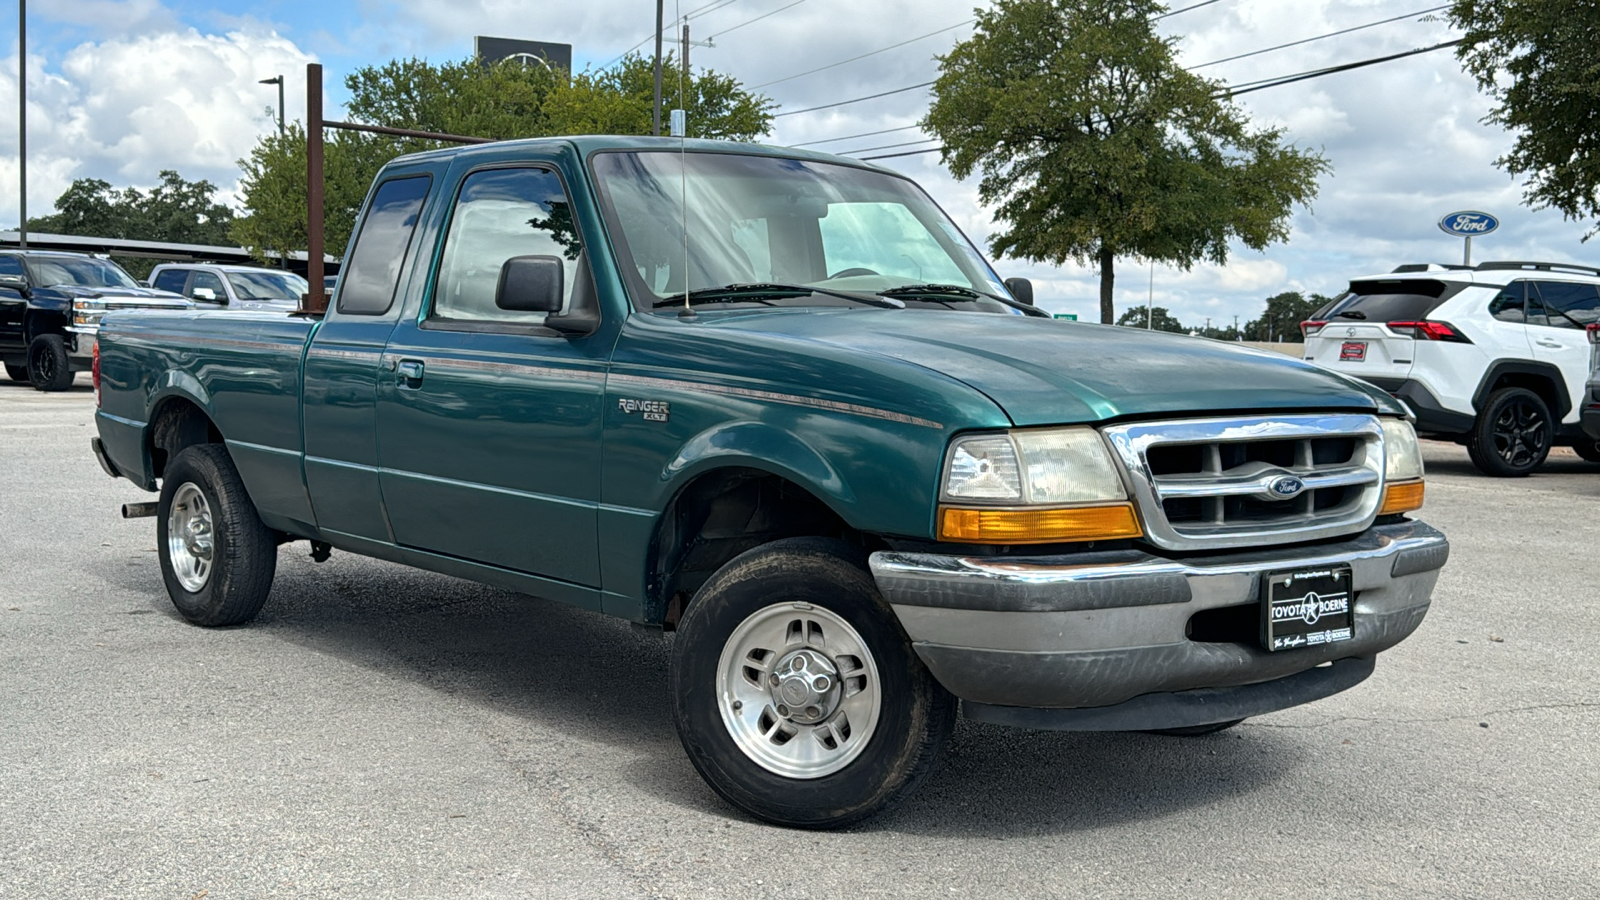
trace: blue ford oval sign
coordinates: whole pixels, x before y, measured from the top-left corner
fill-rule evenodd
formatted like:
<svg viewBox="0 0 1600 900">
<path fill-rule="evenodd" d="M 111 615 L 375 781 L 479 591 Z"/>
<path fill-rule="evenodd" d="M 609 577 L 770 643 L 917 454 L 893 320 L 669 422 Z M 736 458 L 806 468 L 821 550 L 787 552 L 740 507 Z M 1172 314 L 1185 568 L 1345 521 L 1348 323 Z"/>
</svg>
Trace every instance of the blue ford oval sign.
<svg viewBox="0 0 1600 900">
<path fill-rule="evenodd" d="M 1291 475 L 1282 475 L 1268 482 L 1268 489 L 1274 497 L 1281 499 L 1291 499 L 1302 493 L 1305 487 L 1304 482 L 1298 477 Z"/>
<path fill-rule="evenodd" d="M 1476 211 L 1461 211 L 1446 215 L 1438 223 L 1440 229 L 1449 234 L 1462 237 L 1471 237 L 1489 234 L 1497 229 L 1499 224 L 1497 218 L 1489 214 Z"/>
</svg>

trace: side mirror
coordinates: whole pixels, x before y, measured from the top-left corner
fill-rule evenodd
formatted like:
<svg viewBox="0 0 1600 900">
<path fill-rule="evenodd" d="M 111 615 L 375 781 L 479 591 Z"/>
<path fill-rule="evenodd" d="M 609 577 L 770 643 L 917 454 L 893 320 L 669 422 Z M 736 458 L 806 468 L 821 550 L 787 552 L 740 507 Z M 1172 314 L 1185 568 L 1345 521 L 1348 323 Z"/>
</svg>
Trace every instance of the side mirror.
<svg viewBox="0 0 1600 900">
<path fill-rule="evenodd" d="M 16 274 L 0 274 L 0 288 L 9 289 L 23 293 L 27 291 L 29 287 L 28 282 L 25 276 Z"/>
<path fill-rule="evenodd" d="M 502 310 L 515 311 L 558 313 L 562 307 L 564 280 L 564 266 L 562 258 L 554 256 L 530 255 L 509 258 L 502 266 L 495 294 L 495 305 Z"/>
<path fill-rule="evenodd" d="M 218 302 L 216 293 L 212 288 L 194 288 L 192 299 L 208 302 Z"/>
<path fill-rule="evenodd" d="M 1029 306 L 1034 306 L 1033 288 L 1030 279 L 1017 277 L 1005 279 L 1004 283 L 1007 289 L 1017 301 Z"/>
</svg>

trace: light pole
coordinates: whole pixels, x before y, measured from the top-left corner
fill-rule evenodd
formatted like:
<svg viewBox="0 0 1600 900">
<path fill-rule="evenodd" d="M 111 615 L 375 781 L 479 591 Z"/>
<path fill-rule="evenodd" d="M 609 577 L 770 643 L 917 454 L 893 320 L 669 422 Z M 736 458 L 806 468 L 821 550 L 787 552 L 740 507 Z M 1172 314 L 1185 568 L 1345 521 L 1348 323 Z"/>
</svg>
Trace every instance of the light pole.
<svg viewBox="0 0 1600 900">
<path fill-rule="evenodd" d="M 24 251 L 27 247 L 27 214 L 26 197 L 27 187 L 26 164 L 26 27 L 25 0 L 19 0 L 19 164 L 20 180 L 19 203 L 20 207 L 19 246 Z"/>
<path fill-rule="evenodd" d="M 664 13 L 664 0 L 657 0 L 656 7 L 656 31 L 655 35 L 653 123 L 652 134 L 659 136 L 661 132 L 662 85 L 662 31 L 664 27 L 663 17 Z"/>
<path fill-rule="evenodd" d="M 285 131 L 284 108 L 284 78 L 281 74 L 272 78 L 262 79 L 257 83 L 270 85 L 275 84 L 278 89 L 278 115 L 277 120 L 280 137 L 284 135 Z"/>
</svg>

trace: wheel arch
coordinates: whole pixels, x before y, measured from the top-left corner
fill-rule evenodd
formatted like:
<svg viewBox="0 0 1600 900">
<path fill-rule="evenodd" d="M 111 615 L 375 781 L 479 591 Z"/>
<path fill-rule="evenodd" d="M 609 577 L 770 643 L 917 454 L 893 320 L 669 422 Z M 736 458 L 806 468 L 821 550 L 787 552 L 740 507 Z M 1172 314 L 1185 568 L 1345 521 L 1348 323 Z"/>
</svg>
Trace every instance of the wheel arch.
<svg viewBox="0 0 1600 900">
<path fill-rule="evenodd" d="M 153 403 L 145 433 L 145 451 L 150 462 L 150 471 L 153 478 L 161 478 L 170 460 L 187 447 L 199 444 L 223 444 L 223 438 L 220 430 L 216 425 L 206 403 L 187 390 L 175 388 L 159 394 Z"/>
<path fill-rule="evenodd" d="M 1560 369 L 1555 364 L 1524 360 L 1499 360 L 1492 364 L 1484 374 L 1472 400 L 1474 411 L 1480 413 L 1490 394 L 1504 387 L 1518 387 L 1528 389 L 1540 397 L 1551 411 L 1554 422 L 1559 424 L 1572 410 L 1571 396 Z"/>
</svg>

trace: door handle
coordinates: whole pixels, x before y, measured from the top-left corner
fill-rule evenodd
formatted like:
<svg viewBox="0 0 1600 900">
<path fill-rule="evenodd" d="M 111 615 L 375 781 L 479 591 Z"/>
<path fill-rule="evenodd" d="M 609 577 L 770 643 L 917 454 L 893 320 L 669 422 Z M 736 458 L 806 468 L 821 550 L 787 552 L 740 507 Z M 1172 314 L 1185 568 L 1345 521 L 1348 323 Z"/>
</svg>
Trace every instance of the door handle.
<svg viewBox="0 0 1600 900">
<path fill-rule="evenodd" d="M 398 380 L 401 387 L 415 388 L 420 387 L 424 374 L 424 363 L 419 360 L 400 360 L 397 366 Z"/>
<path fill-rule="evenodd" d="M 1555 349 L 1565 349 L 1566 345 L 1562 343 L 1545 339 L 1536 340 L 1536 343 L 1543 347 Z"/>
</svg>

